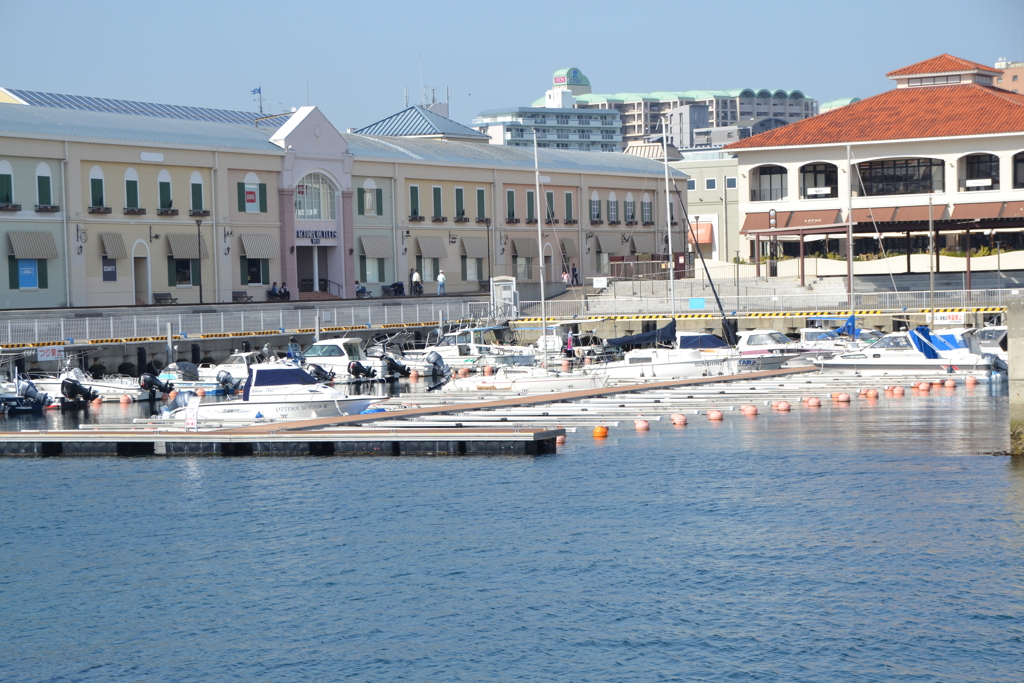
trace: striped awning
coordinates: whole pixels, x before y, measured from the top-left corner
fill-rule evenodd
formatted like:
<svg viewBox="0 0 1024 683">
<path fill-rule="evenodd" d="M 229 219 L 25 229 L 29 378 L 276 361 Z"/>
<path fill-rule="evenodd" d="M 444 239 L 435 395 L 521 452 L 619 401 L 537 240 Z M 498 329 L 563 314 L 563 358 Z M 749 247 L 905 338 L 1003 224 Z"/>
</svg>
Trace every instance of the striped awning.
<svg viewBox="0 0 1024 683">
<path fill-rule="evenodd" d="M 202 259 L 209 258 L 209 254 L 205 240 L 202 236 L 199 236 L 199 247 L 197 250 L 197 234 L 191 234 L 177 233 L 167 235 L 172 255 L 178 259 Z"/>
<path fill-rule="evenodd" d="M 374 236 L 365 236 L 360 238 L 364 254 L 368 258 L 388 258 L 392 257 L 392 252 L 390 240 L 386 237 Z"/>
<path fill-rule="evenodd" d="M 472 258 L 487 258 L 488 254 L 487 240 L 484 238 L 462 238 L 462 241 L 466 256 Z"/>
<path fill-rule="evenodd" d="M 252 259 L 271 259 L 280 257 L 279 251 L 276 239 L 272 235 L 258 234 L 241 234 L 240 236 L 247 258 Z"/>
<path fill-rule="evenodd" d="M 578 252 L 576 246 L 575 240 L 571 238 L 563 238 L 560 240 L 563 254 L 568 257 L 578 257 Z"/>
<path fill-rule="evenodd" d="M 620 238 L 618 234 L 608 234 L 604 235 L 595 235 L 597 242 L 599 252 L 610 254 L 619 254 L 621 250 L 620 245 Z"/>
<path fill-rule="evenodd" d="M 539 256 L 539 252 L 536 240 L 531 238 L 514 238 L 513 241 L 517 257 L 535 258 Z"/>
<path fill-rule="evenodd" d="M 447 258 L 447 251 L 444 238 L 440 237 L 418 237 L 417 240 L 421 256 L 425 258 Z"/>
<path fill-rule="evenodd" d="M 103 244 L 105 256 L 110 259 L 128 259 L 128 254 L 124 242 L 123 237 L 120 233 L 98 233 Z"/>
<path fill-rule="evenodd" d="M 636 253 L 645 254 L 653 254 L 657 253 L 655 245 L 655 236 L 652 234 L 634 234 L 632 238 L 635 250 Z"/>
<path fill-rule="evenodd" d="M 14 256 L 19 259 L 57 259 L 59 256 L 53 235 L 48 232 L 8 232 Z"/>
</svg>

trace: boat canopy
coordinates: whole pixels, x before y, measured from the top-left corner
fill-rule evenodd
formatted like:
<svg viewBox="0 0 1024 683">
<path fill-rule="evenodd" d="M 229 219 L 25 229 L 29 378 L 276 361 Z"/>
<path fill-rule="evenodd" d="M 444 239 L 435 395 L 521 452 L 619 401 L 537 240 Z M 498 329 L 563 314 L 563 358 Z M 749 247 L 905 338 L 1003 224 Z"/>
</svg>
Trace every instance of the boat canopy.
<svg viewBox="0 0 1024 683">
<path fill-rule="evenodd" d="M 613 339 L 608 339 L 607 343 L 615 346 L 638 345 L 660 343 L 670 343 L 675 341 L 676 331 L 676 323 L 674 319 L 664 327 L 652 331 Z"/>
<path fill-rule="evenodd" d="M 284 368 L 254 368 L 253 386 L 258 387 L 290 385 L 315 385 L 319 382 L 308 373 L 300 368 L 282 367 Z"/>
<path fill-rule="evenodd" d="M 929 328 L 926 326 L 920 326 L 915 329 L 913 334 L 910 335 L 914 346 L 929 359 L 938 359 L 939 355 L 932 340 Z"/>
<path fill-rule="evenodd" d="M 716 335 L 700 333 L 701 334 L 681 334 L 678 338 L 678 348 L 683 349 L 701 349 L 729 347 L 728 343 Z"/>
</svg>

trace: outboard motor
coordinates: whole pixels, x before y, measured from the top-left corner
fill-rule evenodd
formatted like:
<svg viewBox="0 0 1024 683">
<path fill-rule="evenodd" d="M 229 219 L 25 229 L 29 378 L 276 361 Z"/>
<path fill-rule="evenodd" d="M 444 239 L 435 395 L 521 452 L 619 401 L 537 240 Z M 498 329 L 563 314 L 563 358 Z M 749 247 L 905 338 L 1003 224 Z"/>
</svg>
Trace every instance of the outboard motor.
<svg viewBox="0 0 1024 683">
<path fill-rule="evenodd" d="M 316 364 L 310 364 L 306 367 L 306 371 L 319 382 L 324 383 L 331 382 L 334 378 L 336 374 L 332 371 L 328 371 Z"/>
<path fill-rule="evenodd" d="M 18 379 L 16 383 L 17 394 L 31 403 L 41 403 L 44 407 L 50 403 L 50 398 L 47 394 L 39 392 L 34 383 L 28 380 Z"/>
<path fill-rule="evenodd" d="M 399 362 L 385 353 L 381 357 L 386 368 L 388 374 L 394 377 L 400 376 L 403 377 L 408 377 L 411 372 L 410 368 Z"/>
<path fill-rule="evenodd" d="M 61 392 L 64 398 L 70 401 L 75 402 L 82 401 L 89 402 L 99 398 L 99 393 L 92 389 L 84 386 L 76 380 L 68 378 L 61 381 Z"/>
<path fill-rule="evenodd" d="M 435 351 L 431 351 L 425 357 L 425 361 L 432 366 L 432 372 L 435 377 L 439 376 L 440 380 L 427 388 L 427 391 L 432 391 L 440 388 L 450 381 L 453 375 L 452 369 L 444 362 L 442 357 Z"/>
<path fill-rule="evenodd" d="M 351 375 L 356 378 L 372 378 L 376 376 L 376 372 L 374 369 L 365 367 L 359 361 L 351 361 L 348 366 L 348 370 Z"/>
<path fill-rule="evenodd" d="M 164 382 L 154 375 L 149 373 L 145 373 L 139 376 L 139 387 L 145 391 L 151 392 L 160 392 L 164 394 L 168 394 L 173 391 L 174 385 L 170 382 Z"/>
<path fill-rule="evenodd" d="M 241 387 L 242 383 L 242 379 L 235 379 L 227 370 L 220 370 L 216 377 L 218 383 L 228 392 L 233 393 Z"/>
<path fill-rule="evenodd" d="M 992 353 L 984 353 L 980 355 L 985 359 L 989 361 L 994 369 L 1002 373 L 1008 373 L 1008 364 L 997 355 Z"/>
<path fill-rule="evenodd" d="M 191 391 L 180 391 L 173 400 L 161 407 L 161 415 L 165 417 L 176 410 L 187 406 L 190 398 L 196 396 L 196 393 Z"/>
</svg>

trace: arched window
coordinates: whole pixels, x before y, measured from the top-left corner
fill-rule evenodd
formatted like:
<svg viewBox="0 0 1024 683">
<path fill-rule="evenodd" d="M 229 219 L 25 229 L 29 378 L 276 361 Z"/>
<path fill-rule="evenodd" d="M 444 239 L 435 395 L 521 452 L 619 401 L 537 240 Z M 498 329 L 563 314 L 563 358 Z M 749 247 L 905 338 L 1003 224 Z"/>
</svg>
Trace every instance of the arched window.
<svg viewBox="0 0 1024 683">
<path fill-rule="evenodd" d="M 158 196 L 159 200 L 158 209 L 163 210 L 169 210 L 173 208 L 173 201 L 171 177 L 168 171 L 164 169 L 159 172 L 158 177 Z"/>
<path fill-rule="evenodd" d="M 805 199 L 836 198 L 838 189 L 838 169 L 836 165 L 828 163 L 805 164 L 800 170 L 800 185 L 801 197 Z"/>
<path fill-rule="evenodd" d="M 197 171 L 193 171 L 190 177 L 190 188 L 191 204 L 190 215 L 195 215 L 204 212 L 204 201 L 203 182 L 202 175 Z"/>
<path fill-rule="evenodd" d="M 642 197 L 641 210 L 641 219 L 644 225 L 648 225 L 653 224 L 653 207 L 649 193 L 644 193 Z"/>
<path fill-rule="evenodd" d="M 619 215 L 619 204 L 615 192 L 610 192 L 607 202 L 608 214 L 608 224 L 620 224 Z"/>
<path fill-rule="evenodd" d="M 1024 152 L 1020 152 L 1013 157 L 1014 189 L 1024 188 Z"/>
<path fill-rule="evenodd" d="M 859 181 L 854 183 L 854 196 L 862 193 L 867 196 L 915 194 L 942 192 L 944 187 L 944 163 L 941 159 L 918 158 L 903 158 L 872 161 L 858 164 Z"/>
<path fill-rule="evenodd" d="M 757 167 L 751 171 L 751 201 L 769 201 L 787 198 L 788 184 L 787 169 L 781 166 L 773 165 Z"/>
<path fill-rule="evenodd" d="M 36 204 L 41 207 L 49 207 L 53 205 L 52 179 L 50 166 L 46 163 L 42 162 L 37 165 L 36 173 L 37 199 Z"/>
<path fill-rule="evenodd" d="M 13 171 L 9 162 L 5 160 L 0 160 L 0 204 L 14 204 L 13 181 Z"/>
<path fill-rule="evenodd" d="M 358 215 L 378 216 L 383 215 L 383 190 L 377 187 L 373 179 L 367 178 L 363 183 L 361 190 L 357 194 L 357 211 Z"/>
<path fill-rule="evenodd" d="M 998 190 L 1000 186 L 999 169 L 999 157 L 992 154 L 973 154 L 965 157 L 962 161 L 962 170 L 960 175 L 963 179 L 959 187 L 960 191 L 975 191 Z"/>
<path fill-rule="evenodd" d="M 140 207 L 139 198 L 139 184 L 138 175 L 134 168 L 128 168 L 125 172 L 125 176 L 124 180 L 125 186 L 125 209 L 137 209 Z"/>
<path fill-rule="evenodd" d="M 590 202 L 590 219 L 592 224 L 597 224 L 601 223 L 601 204 L 598 192 L 596 191 L 592 191 Z"/>
<path fill-rule="evenodd" d="M 90 208 L 97 207 L 105 207 L 104 180 L 104 176 L 102 170 L 97 166 L 93 166 L 90 170 Z"/>
<path fill-rule="evenodd" d="M 627 224 L 634 224 L 636 221 L 635 202 L 632 193 L 627 193 L 625 201 L 625 220 Z"/>
<path fill-rule="evenodd" d="M 295 218 L 303 220 L 336 220 L 335 200 L 336 190 L 332 182 L 325 175 L 318 173 L 310 173 L 305 176 L 296 187 L 295 196 Z"/>
</svg>

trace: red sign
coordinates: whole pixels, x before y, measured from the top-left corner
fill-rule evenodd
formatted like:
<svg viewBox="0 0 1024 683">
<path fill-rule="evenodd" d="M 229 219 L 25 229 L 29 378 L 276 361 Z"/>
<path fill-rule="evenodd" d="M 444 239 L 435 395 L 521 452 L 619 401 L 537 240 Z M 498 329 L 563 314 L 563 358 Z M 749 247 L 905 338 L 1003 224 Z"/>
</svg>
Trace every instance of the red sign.
<svg viewBox="0 0 1024 683">
<path fill-rule="evenodd" d="M 257 201 L 257 191 L 245 190 L 245 200 L 247 204 L 255 204 Z"/>
<path fill-rule="evenodd" d="M 565 76 L 561 76 L 559 77 L 555 77 L 554 80 L 554 84 L 562 84 L 566 83 L 566 78 Z"/>
</svg>

